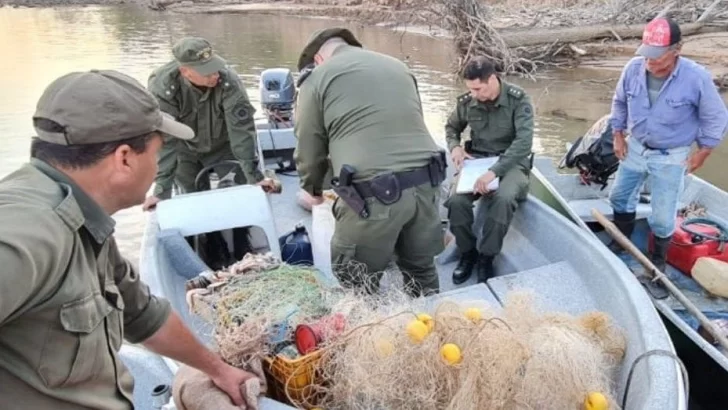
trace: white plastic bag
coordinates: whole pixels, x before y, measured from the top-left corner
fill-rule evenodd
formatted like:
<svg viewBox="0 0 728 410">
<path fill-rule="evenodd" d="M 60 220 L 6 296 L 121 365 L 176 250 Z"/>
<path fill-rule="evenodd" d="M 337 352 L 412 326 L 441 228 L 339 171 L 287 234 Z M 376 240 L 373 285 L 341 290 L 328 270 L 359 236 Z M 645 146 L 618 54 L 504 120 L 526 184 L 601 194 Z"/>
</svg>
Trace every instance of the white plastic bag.
<svg viewBox="0 0 728 410">
<path fill-rule="evenodd" d="M 332 211 L 333 200 L 327 199 L 323 203 L 312 206 L 312 226 L 311 241 L 314 265 L 324 274 L 328 277 L 333 278 L 331 267 L 331 256 L 330 245 L 335 226 L 335 220 Z"/>
</svg>

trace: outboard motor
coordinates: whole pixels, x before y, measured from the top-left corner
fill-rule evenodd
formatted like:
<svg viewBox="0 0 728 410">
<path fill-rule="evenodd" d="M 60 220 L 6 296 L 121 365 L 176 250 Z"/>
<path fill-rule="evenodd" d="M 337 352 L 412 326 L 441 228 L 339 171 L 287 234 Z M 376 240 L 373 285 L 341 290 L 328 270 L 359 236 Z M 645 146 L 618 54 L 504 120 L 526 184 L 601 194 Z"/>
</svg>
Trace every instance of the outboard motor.
<svg viewBox="0 0 728 410">
<path fill-rule="evenodd" d="M 261 105 L 273 128 L 292 127 L 293 117 L 293 110 L 296 94 L 294 79 L 290 70 L 283 68 L 275 68 L 265 70 L 261 73 L 259 89 L 261 93 L 260 100 Z"/>
<path fill-rule="evenodd" d="M 260 130 L 259 133 L 268 134 L 265 143 L 260 143 L 267 148 L 260 150 L 263 157 L 269 159 L 274 159 L 278 166 L 277 172 L 282 173 L 295 170 L 295 163 L 293 156 L 296 144 L 296 139 L 293 133 L 294 121 L 294 108 L 296 97 L 296 88 L 293 76 L 290 70 L 283 68 L 273 68 L 265 70 L 261 73 L 259 86 L 260 94 L 260 102 L 265 118 L 267 132 Z"/>
<path fill-rule="evenodd" d="M 611 126 L 609 122 L 609 115 L 605 115 L 600 119 L 582 136 L 577 139 L 561 160 L 558 168 L 577 168 L 582 182 L 587 185 L 595 184 L 600 185 L 603 191 L 606 187 L 610 177 L 618 170 L 619 160 L 614 152 Z"/>
</svg>

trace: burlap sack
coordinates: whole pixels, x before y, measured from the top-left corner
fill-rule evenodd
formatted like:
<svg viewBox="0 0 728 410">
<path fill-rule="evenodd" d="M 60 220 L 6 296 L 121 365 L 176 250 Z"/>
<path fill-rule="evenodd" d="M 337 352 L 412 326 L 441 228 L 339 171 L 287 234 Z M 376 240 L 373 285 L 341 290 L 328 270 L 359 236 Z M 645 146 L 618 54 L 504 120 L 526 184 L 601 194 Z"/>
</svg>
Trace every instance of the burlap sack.
<svg viewBox="0 0 728 410">
<path fill-rule="evenodd" d="M 260 395 L 265 394 L 267 389 L 266 380 L 260 359 L 255 359 L 246 370 L 256 375 L 258 377 L 249 379 L 244 385 L 240 386 L 241 392 L 246 403 L 240 407 L 233 405 L 228 395 L 214 384 L 208 375 L 194 368 L 183 365 L 177 371 L 173 384 L 173 400 L 178 410 L 231 410 L 235 409 L 252 410 L 257 410 Z"/>
</svg>

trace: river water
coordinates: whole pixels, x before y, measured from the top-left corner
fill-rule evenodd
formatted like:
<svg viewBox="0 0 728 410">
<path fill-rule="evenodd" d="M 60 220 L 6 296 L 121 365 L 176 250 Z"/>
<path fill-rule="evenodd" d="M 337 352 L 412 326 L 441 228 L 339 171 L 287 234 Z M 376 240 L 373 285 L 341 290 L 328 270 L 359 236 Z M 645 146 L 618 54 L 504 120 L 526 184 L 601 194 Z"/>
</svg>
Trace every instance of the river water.
<svg viewBox="0 0 728 410">
<path fill-rule="evenodd" d="M 145 83 L 154 68 L 170 60 L 172 44 L 181 37 L 191 35 L 205 36 L 243 77 L 253 104 L 258 107 L 258 78 L 261 71 L 268 68 L 283 67 L 294 70 L 298 55 L 305 41 L 314 30 L 335 24 L 348 26 L 366 47 L 406 60 L 417 75 L 428 127 L 435 139 L 444 140 L 444 123 L 457 95 L 463 92 L 463 87 L 451 73 L 451 65 L 455 58 L 448 41 L 420 35 L 403 34 L 384 28 L 362 27 L 355 24 L 337 23 L 324 19 L 309 19 L 283 16 L 232 14 L 199 15 L 156 12 L 137 6 L 87 7 L 51 9 L 22 9 L 0 8 L 0 138 L 0 178 L 28 160 L 30 138 L 33 134 L 31 118 L 38 98 L 49 82 L 66 72 L 96 68 L 121 70 Z M 565 143 L 572 141 L 609 110 L 611 93 L 619 73 L 590 70 L 556 71 L 538 82 L 514 79 L 530 93 L 536 106 L 537 126 L 534 152 L 556 159 L 563 155 Z M 145 217 L 139 206 L 114 214 L 117 225 L 116 235 L 123 253 L 134 261 L 138 258 Z M 723 144 L 698 174 L 724 189 L 728 189 L 728 178 L 719 165 L 728 161 L 728 144 Z"/>
</svg>

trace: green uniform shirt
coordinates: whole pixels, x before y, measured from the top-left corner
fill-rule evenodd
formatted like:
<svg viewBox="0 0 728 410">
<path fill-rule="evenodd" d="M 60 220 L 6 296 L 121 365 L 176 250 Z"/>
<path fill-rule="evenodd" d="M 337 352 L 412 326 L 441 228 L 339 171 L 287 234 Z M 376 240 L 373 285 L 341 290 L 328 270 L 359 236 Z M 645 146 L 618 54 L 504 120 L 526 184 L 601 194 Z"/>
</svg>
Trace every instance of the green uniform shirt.
<svg viewBox="0 0 728 410">
<path fill-rule="evenodd" d="M 295 133 L 298 139 L 295 156 L 302 188 L 313 195 L 320 195 L 324 176 L 328 167 L 327 159 L 330 155 L 334 174 L 338 175 L 343 164 L 348 164 L 356 170 L 355 181 L 367 180 L 380 173 L 391 171 L 397 172 L 425 166 L 429 161 L 430 156 L 439 149 L 425 125 L 415 78 L 404 63 L 392 57 L 353 46 L 343 45 L 335 50 L 332 57 L 322 65 L 316 67 L 300 87 L 296 106 Z"/>
<path fill-rule="evenodd" d="M 530 97 L 520 87 L 501 80 L 501 93 L 495 101 L 485 103 L 471 97 L 469 93 L 461 95 L 458 99 L 455 108 L 449 117 L 446 124 L 446 140 L 450 151 L 461 143 L 461 134 L 468 125 L 471 130 L 472 149 L 481 152 L 500 154 L 500 158 L 491 169 L 498 177 L 503 177 L 508 170 L 517 165 L 526 169 L 530 168 L 530 156 L 532 148 L 534 126 L 533 109 Z"/>
<path fill-rule="evenodd" d="M 188 141 L 167 138 L 159 156 L 159 166 L 154 193 L 161 198 L 169 198 L 172 188 L 176 163 L 175 151 L 182 149 L 197 153 L 203 154 L 220 150 L 224 145 L 229 145 L 235 158 L 239 161 L 248 183 L 256 183 L 264 178 L 256 164 L 257 151 L 256 142 L 257 136 L 254 119 L 255 109 L 250 102 L 245 88 L 236 72 L 230 68 L 220 71 L 220 79 L 217 86 L 203 91 L 190 83 L 179 73 L 179 64 L 174 60 L 152 72 L 148 81 L 148 89 L 159 101 L 161 110 L 166 112 L 195 131 L 195 138 Z"/>
<path fill-rule="evenodd" d="M 39 160 L 33 160 L 0 181 L 0 319 L 0 401 L 3 409 L 10 408 L 63 410 L 84 408 L 101 409 L 132 409 L 132 377 L 117 355 L 124 339 L 132 343 L 141 342 L 156 332 L 166 321 L 170 311 L 169 303 L 152 295 L 130 263 L 121 256 L 113 237 L 114 220 L 64 174 Z"/>
</svg>

